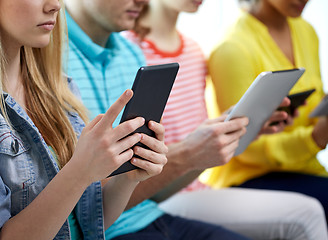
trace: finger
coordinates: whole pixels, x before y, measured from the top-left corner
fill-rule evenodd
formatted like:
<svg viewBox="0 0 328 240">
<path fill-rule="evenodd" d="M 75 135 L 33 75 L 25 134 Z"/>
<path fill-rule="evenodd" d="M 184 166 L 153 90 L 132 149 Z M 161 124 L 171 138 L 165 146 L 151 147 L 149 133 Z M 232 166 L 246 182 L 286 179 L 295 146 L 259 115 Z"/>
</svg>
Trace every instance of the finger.
<svg viewBox="0 0 328 240">
<path fill-rule="evenodd" d="M 112 134 L 113 140 L 116 141 L 120 140 L 125 137 L 132 133 L 139 128 L 144 125 L 145 121 L 144 118 L 140 117 L 138 117 L 124 122 L 120 124 L 116 127 L 113 129 L 114 134 Z"/>
<path fill-rule="evenodd" d="M 147 146 L 148 147 L 152 150 L 158 153 L 164 153 L 166 154 L 168 150 L 166 145 L 165 145 L 163 141 L 160 141 L 156 139 L 145 134 L 142 134 L 142 138 L 140 142 Z"/>
<path fill-rule="evenodd" d="M 264 128 L 263 127 L 259 133 L 259 135 L 264 134 L 272 134 L 278 132 L 280 128 L 280 126 L 282 123 L 280 122 L 275 125 L 273 126 L 268 126 Z"/>
<path fill-rule="evenodd" d="M 292 117 L 295 118 L 299 116 L 299 110 L 297 109 L 295 109 L 293 113 Z"/>
<path fill-rule="evenodd" d="M 287 112 L 283 111 L 275 111 L 272 115 L 269 120 L 268 119 L 269 124 L 274 122 L 278 122 L 282 121 L 287 120 L 288 116 L 289 116 Z"/>
<path fill-rule="evenodd" d="M 141 134 L 137 133 L 136 133 L 132 135 L 122 139 L 123 140 L 118 141 L 114 151 L 119 154 L 131 148 L 141 140 Z"/>
<path fill-rule="evenodd" d="M 153 131 L 154 132 L 157 139 L 161 141 L 164 141 L 164 137 L 165 129 L 163 125 L 158 123 L 154 121 L 149 121 L 148 125 L 149 129 Z"/>
<path fill-rule="evenodd" d="M 235 118 L 226 122 L 220 123 L 223 124 L 224 124 L 224 130 L 225 133 L 234 132 L 239 130 L 248 125 L 249 121 L 247 117 L 241 117 L 239 118 Z"/>
<path fill-rule="evenodd" d="M 113 124 L 118 115 L 133 96 L 133 91 L 128 89 L 116 100 L 106 112 L 101 120 L 98 124 L 99 128 L 107 128 Z"/>
<path fill-rule="evenodd" d="M 149 161 L 134 157 L 131 161 L 131 163 L 137 167 L 146 171 L 148 175 L 152 176 L 160 174 L 163 168 L 164 164 L 155 164 Z"/>
<path fill-rule="evenodd" d="M 294 117 L 290 116 L 288 116 L 288 118 L 286 120 L 286 125 L 290 126 L 291 125 L 292 125 L 294 121 Z"/>
<path fill-rule="evenodd" d="M 119 167 L 120 166 L 126 162 L 132 159 L 134 154 L 134 153 L 132 149 L 129 149 L 125 151 L 118 155 L 117 160 L 117 162 L 119 163 Z"/>
<path fill-rule="evenodd" d="M 287 97 L 285 97 L 282 101 L 280 105 L 278 106 L 281 107 L 286 107 L 290 105 L 291 103 L 290 99 Z"/>
<path fill-rule="evenodd" d="M 162 154 L 154 152 L 154 151 L 148 149 L 142 148 L 144 147 L 135 146 L 133 149 L 133 150 L 135 154 L 136 155 L 153 163 L 159 164 L 163 163 L 166 159 L 166 156 Z"/>
<path fill-rule="evenodd" d="M 225 120 L 227 116 L 226 114 L 222 114 L 222 115 L 216 118 L 211 119 L 207 119 L 205 122 L 208 124 L 216 124 L 221 122 L 225 122 L 223 121 Z"/>
<path fill-rule="evenodd" d="M 99 121 L 103 118 L 104 114 L 100 114 L 98 115 L 90 122 L 88 122 L 90 123 L 86 125 L 84 129 L 88 130 L 93 128 L 94 126 L 98 124 Z"/>
<path fill-rule="evenodd" d="M 239 141 L 242 136 L 245 135 L 246 131 L 246 128 L 244 127 L 236 131 L 227 133 L 225 136 L 226 136 L 226 142 L 228 145 L 232 143 L 232 142 Z"/>
</svg>

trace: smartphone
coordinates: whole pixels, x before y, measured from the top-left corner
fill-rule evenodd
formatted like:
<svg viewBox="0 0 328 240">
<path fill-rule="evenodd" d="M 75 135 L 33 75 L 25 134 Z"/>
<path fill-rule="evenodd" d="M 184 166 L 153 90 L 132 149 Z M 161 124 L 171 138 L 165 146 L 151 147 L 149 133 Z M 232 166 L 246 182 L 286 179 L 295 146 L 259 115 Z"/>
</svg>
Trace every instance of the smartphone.
<svg viewBox="0 0 328 240">
<path fill-rule="evenodd" d="M 280 111 L 284 111 L 288 113 L 289 115 L 294 116 L 295 114 L 296 109 L 302 105 L 304 105 L 306 100 L 315 90 L 316 89 L 311 89 L 305 91 L 293 94 L 287 96 L 290 100 L 291 102 L 289 106 L 284 107 L 280 107 L 276 110 Z M 271 126 L 279 124 L 279 122 L 273 122 L 269 125 Z M 285 122 L 286 124 L 286 121 Z"/>
<path fill-rule="evenodd" d="M 147 127 L 150 120 L 160 122 L 162 115 L 179 69 L 179 63 L 170 63 L 166 64 L 148 66 L 144 66 L 139 69 L 136 75 L 132 88 L 134 93 L 133 96 L 124 109 L 120 123 L 140 116 L 141 117 L 145 118 L 145 124 L 132 133 L 144 133 L 150 136 L 155 136 L 154 132 Z M 110 175 L 112 176 L 138 168 L 129 161 L 127 161 Z M 144 144 L 138 143 L 137 145 L 147 148 Z"/>
<path fill-rule="evenodd" d="M 280 108 L 281 110 L 285 111 L 289 114 L 293 116 L 295 111 L 299 106 L 304 105 L 306 100 L 315 90 L 316 89 L 311 89 L 309 90 L 297 93 L 290 95 L 288 95 L 289 100 L 290 98 L 291 103 L 288 107 L 284 107 Z"/>
</svg>

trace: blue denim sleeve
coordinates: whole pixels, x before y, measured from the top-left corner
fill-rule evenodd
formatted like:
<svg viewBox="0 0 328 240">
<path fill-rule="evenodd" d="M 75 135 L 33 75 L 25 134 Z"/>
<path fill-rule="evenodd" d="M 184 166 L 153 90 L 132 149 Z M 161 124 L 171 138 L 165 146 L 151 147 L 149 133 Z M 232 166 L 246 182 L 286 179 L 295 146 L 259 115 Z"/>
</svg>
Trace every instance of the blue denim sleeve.
<svg viewBox="0 0 328 240">
<path fill-rule="evenodd" d="M 10 190 L 3 182 L 1 176 L 0 179 L 0 230 L 4 224 L 11 216 L 10 210 L 11 208 L 11 194 Z"/>
<path fill-rule="evenodd" d="M 82 100 L 81 95 L 79 89 L 77 85 L 73 80 L 73 79 L 68 77 L 67 79 L 68 81 L 68 86 L 69 88 L 75 96 L 81 100 Z"/>
</svg>

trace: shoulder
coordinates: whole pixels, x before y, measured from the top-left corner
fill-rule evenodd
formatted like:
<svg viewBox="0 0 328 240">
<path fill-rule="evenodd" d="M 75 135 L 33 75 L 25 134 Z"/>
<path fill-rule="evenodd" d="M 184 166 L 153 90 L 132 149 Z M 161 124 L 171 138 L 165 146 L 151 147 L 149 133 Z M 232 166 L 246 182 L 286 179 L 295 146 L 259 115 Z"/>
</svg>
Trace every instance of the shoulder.
<svg viewBox="0 0 328 240">
<path fill-rule="evenodd" d="M 190 48 L 195 50 L 196 51 L 202 51 L 201 47 L 200 46 L 197 41 L 196 41 L 190 37 L 182 34 L 180 32 L 180 36 L 184 44 L 185 48 Z"/>
<path fill-rule="evenodd" d="M 133 31 L 129 30 L 131 31 L 123 31 L 120 33 L 122 37 L 123 36 L 126 39 L 134 44 L 138 45 L 139 46 L 141 41 L 140 40 L 140 39 L 137 34 Z"/>
<path fill-rule="evenodd" d="M 65 74 L 63 74 L 63 81 L 66 81 L 67 83 L 67 85 L 70 91 L 79 99 L 81 99 L 81 96 L 79 88 L 75 81 L 74 82 L 73 78 Z"/>
<path fill-rule="evenodd" d="M 137 44 L 126 37 L 125 36 L 126 33 L 112 33 L 112 36 L 115 43 L 119 48 L 120 46 L 120 50 L 125 51 L 135 52 L 140 53 L 142 54 L 141 50 Z"/>
<path fill-rule="evenodd" d="M 289 21 L 291 25 L 298 34 L 304 37 L 309 37 L 313 39 L 317 39 L 318 37 L 316 32 L 313 26 L 307 21 L 301 17 L 297 18 L 293 18 L 289 19 Z"/>
<path fill-rule="evenodd" d="M 136 59 L 143 65 L 145 62 L 145 58 L 143 53 L 140 47 L 136 44 L 131 41 L 122 35 L 122 33 L 112 33 L 111 36 L 112 39 L 114 44 L 115 44 L 119 51 L 121 56 L 123 56 L 127 58 L 131 58 L 131 57 Z"/>
<path fill-rule="evenodd" d="M 258 42 L 265 43 L 268 37 L 267 29 L 264 25 L 248 13 L 243 12 L 235 23 L 230 26 L 224 37 L 214 48 L 211 53 L 210 59 L 219 56 L 226 58 L 240 59 L 243 58 L 253 58 L 254 52 L 260 52 L 262 45 Z"/>
</svg>

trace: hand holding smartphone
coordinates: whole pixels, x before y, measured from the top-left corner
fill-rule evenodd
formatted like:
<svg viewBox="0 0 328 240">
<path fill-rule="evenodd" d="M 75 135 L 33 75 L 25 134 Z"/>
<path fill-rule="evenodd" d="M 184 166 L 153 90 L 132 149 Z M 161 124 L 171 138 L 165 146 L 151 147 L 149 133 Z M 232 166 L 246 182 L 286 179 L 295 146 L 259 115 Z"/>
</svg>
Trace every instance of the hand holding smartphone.
<svg viewBox="0 0 328 240">
<path fill-rule="evenodd" d="M 311 89 L 309 90 L 293 94 L 287 96 L 290 100 L 291 102 L 289 106 L 284 107 L 280 107 L 276 110 L 280 111 L 284 111 L 288 113 L 288 115 L 292 116 L 293 117 L 295 116 L 295 112 L 297 108 L 305 104 L 306 103 L 306 99 L 315 91 L 315 89 Z M 273 122 L 269 125 L 271 126 L 279 124 L 279 122 Z M 287 122 L 285 121 L 284 121 L 285 123 Z"/>
<path fill-rule="evenodd" d="M 284 107 L 277 109 L 279 110 L 286 111 L 289 115 L 293 116 L 295 112 L 296 109 L 300 106 L 305 104 L 306 100 L 315 90 L 316 89 L 311 89 L 309 90 L 297 93 L 290 95 L 286 96 L 290 99 L 291 103 L 288 107 Z"/>
</svg>

